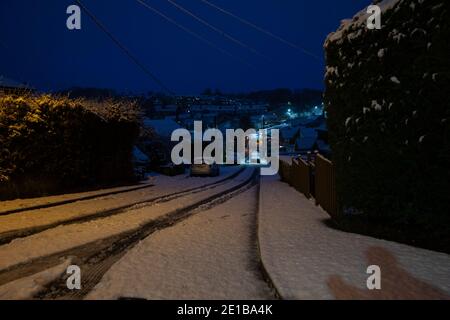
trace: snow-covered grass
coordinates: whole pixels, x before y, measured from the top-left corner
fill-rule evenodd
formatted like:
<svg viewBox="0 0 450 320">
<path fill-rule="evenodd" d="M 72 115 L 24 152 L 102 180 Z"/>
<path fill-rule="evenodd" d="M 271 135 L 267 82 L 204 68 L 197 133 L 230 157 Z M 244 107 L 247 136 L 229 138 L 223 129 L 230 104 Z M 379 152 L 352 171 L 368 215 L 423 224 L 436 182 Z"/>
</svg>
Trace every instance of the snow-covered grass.
<svg viewBox="0 0 450 320">
<path fill-rule="evenodd" d="M 263 177 L 260 196 L 259 237 L 263 262 L 282 298 L 291 299 L 372 298 L 433 298 L 445 296 L 450 297 L 450 259 L 449 255 L 355 234 L 347 233 L 331 228 L 323 222 L 330 218 L 323 210 L 294 189 L 279 181 L 277 177 Z M 366 282 L 369 275 L 365 273 L 369 265 L 379 265 L 381 269 L 381 277 L 382 290 L 378 292 L 368 292 Z"/>
<path fill-rule="evenodd" d="M 135 230 L 144 224 L 163 216 L 176 210 L 198 202 L 214 194 L 218 194 L 223 192 L 234 186 L 239 184 L 248 179 L 252 173 L 252 169 L 247 169 L 242 174 L 215 188 L 181 197 L 168 202 L 158 203 L 152 206 L 139 208 L 115 215 L 87 222 L 56 227 L 24 238 L 15 239 L 10 243 L 6 245 L 0 246 L 0 270 L 17 264 L 27 262 L 33 259 L 67 250 L 82 245 L 127 231 Z M 181 183 L 181 179 L 173 179 L 172 183 L 166 182 L 166 188 L 176 189 Z M 213 181 L 213 178 L 207 178 L 202 180 L 204 184 Z M 185 180 L 189 182 L 190 178 Z"/>
<path fill-rule="evenodd" d="M 259 274 L 257 260 L 257 250 L 254 235 L 256 229 L 255 216 L 257 190 L 253 188 L 218 206 L 200 213 L 177 225 L 160 231 L 143 240 L 120 260 L 106 273 L 101 281 L 88 296 L 87 299 L 114 299 L 122 297 L 157 299 L 260 299 L 273 298 L 266 284 Z"/>
</svg>

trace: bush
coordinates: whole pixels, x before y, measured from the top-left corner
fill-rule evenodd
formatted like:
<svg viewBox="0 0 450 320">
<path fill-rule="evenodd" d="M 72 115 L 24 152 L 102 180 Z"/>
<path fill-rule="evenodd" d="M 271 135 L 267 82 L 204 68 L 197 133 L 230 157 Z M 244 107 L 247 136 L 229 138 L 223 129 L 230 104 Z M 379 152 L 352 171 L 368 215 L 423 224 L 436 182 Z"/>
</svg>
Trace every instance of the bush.
<svg viewBox="0 0 450 320">
<path fill-rule="evenodd" d="M 137 108 L 133 103 L 109 100 L 101 103 L 85 100 L 72 100 L 62 97 L 44 96 L 0 96 L 0 199 L 39 195 L 87 186 L 111 183 L 132 178 L 133 174 L 132 159 L 132 148 L 139 132 Z"/>
<path fill-rule="evenodd" d="M 358 23 L 356 19 L 340 29 L 339 33 L 330 35 L 325 45 L 327 65 L 325 101 L 334 163 L 336 167 L 336 184 L 339 202 L 342 206 L 364 214 L 368 219 L 403 228 L 423 231 L 422 237 L 449 238 L 450 228 L 450 68 L 450 38 L 449 1 L 431 0 L 425 1 L 399 0 L 395 6 L 382 14 L 382 30 L 369 30 L 364 23 Z"/>
</svg>

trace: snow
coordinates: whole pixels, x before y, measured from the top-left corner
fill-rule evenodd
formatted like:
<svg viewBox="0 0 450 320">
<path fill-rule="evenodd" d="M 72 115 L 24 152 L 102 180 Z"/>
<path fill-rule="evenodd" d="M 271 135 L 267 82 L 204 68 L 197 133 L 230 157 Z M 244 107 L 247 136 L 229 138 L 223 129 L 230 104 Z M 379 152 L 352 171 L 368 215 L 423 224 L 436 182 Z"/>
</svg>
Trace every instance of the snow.
<svg viewBox="0 0 450 320">
<path fill-rule="evenodd" d="M 399 84 L 401 83 L 397 77 L 393 76 L 390 80 L 394 83 Z"/>
<path fill-rule="evenodd" d="M 133 204 L 134 203 L 169 194 L 190 188 L 198 187 L 205 184 L 215 182 L 231 175 L 239 170 L 239 167 L 223 167 L 221 176 L 205 180 L 206 179 L 192 177 L 188 178 L 186 174 L 174 177 L 160 176 L 152 177 L 155 187 L 116 194 L 88 200 L 79 201 L 60 206 L 22 212 L 4 216 L 0 216 L 0 235 L 5 233 L 28 228 L 40 227 L 62 222 L 76 218 L 86 217 L 102 211 L 109 210 Z M 45 203 L 54 201 L 54 197 L 48 197 L 35 199 L 33 203 Z M 16 206 L 20 202 L 12 201 Z"/>
<path fill-rule="evenodd" d="M 381 266 L 382 280 L 382 289 L 379 294 L 392 299 L 405 298 L 429 298 L 438 292 L 450 296 L 450 255 L 417 248 L 392 242 L 340 231 L 329 227 L 323 222 L 330 218 L 326 212 L 292 188 L 281 182 L 275 177 L 262 177 L 261 187 L 258 237 L 264 265 L 281 296 L 286 299 L 328 299 L 349 297 L 349 292 L 371 296 L 366 287 L 367 276 L 366 271 L 369 265 L 375 264 Z M 351 296 L 357 298 L 362 296 Z"/>
<path fill-rule="evenodd" d="M 382 109 L 381 105 L 377 102 L 379 101 L 373 100 L 372 103 L 372 108 L 376 110 L 377 111 L 381 111 Z"/>
<path fill-rule="evenodd" d="M 423 143 L 423 142 L 425 138 L 424 134 L 423 137 L 422 135 L 419 139 L 419 143 Z"/>
<path fill-rule="evenodd" d="M 329 34 L 325 42 L 325 47 L 329 45 L 329 43 L 338 41 L 342 40 L 343 36 L 346 35 L 350 39 L 356 38 L 362 34 L 361 30 L 361 26 L 367 22 L 367 18 L 371 15 L 367 13 L 367 7 L 366 7 L 355 15 L 352 19 L 346 19 L 342 21 L 339 29 L 335 32 Z M 392 9 L 397 3 L 404 0 L 384 0 L 379 3 L 375 4 L 380 7 L 382 14 L 388 10 Z M 353 30 L 350 32 L 348 31 Z"/>
<path fill-rule="evenodd" d="M 24 263 L 36 258 L 60 252 L 99 240 L 128 231 L 134 230 L 145 224 L 177 210 L 198 202 L 214 194 L 219 194 L 244 181 L 250 177 L 252 173 L 252 169 L 247 169 L 242 174 L 237 177 L 219 185 L 212 189 L 186 195 L 170 201 L 155 204 L 151 206 L 143 207 L 136 207 L 135 209 L 111 216 L 82 223 L 71 224 L 54 228 L 23 238 L 19 238 L 14 240 L 8 244 L 0 246 L 0 270 L 20 263 Z M 179 181 L 174 180 L 167 186 L 175 190 Z M 59 214 L 62 214 L 67 210 L 59 208 Z M 190 185 L 190 179 L 186 179 L 185 185 Z M 208 178 L 203 184 L 211 182 Z M 40 218 L 47 218 L 47 214 Z M 0 226 L 3 227 L 1 222 Z"/>
<path fill-rule="evenodd" d="M 56 266 L 33 275 L 10 282 L 0 287 L 0 300 L 19 300 L 32 299 L 35 294 L 44 289 L 46 285 L 55 280 L 63 274 L 71 263 L 71 259 L 65 259 L 64 262 Z"/>
<path fill-rule="evenodd" d="M 281 135 L 282 139 L 289 140 L 293 139 L 295 135 L 297 135 L 300 129 L 300 127 L 286 127 L 281 129 L 280 130 L 280 137 Z"/>
<path fill-rule="evenodd" d="M 145 163 L 149 162 L 149 157 L 138 148 L 139 147 L 134 146 L 133 149 L 133 157 L 134 161 L 141 163 Z"/>
<path fill-rule="evenodd" d="M 296 140 L 296 148 L 299 150 L 312 150 L 316 144 L 317 140 L 317 138 L 313 137 L 302 137 Z"/>
<path fill-rule="evenodd" d="M 5 212 L 17 209 L 24 209 L 31 208 L 37 206 L 43 206 L 56 203 L 63 201 L 71 201 L 81 199 L 86 197 L 106 195 L 106 194 L 111 193 L 125 191 L 132 189 L 144 184 L 145 183 L 138 184 L 140 185 L 125 186 L 105 189 L 101 189 L 87 192 L 73 193 L 51 196 L 35 198 L 23 199 L 19 199 L 4 201 L 0 201 L 0 215 Z M 151 180 L 144 182 L 150 185 Z"/>
<path fill-rule="evenodd" d="M 124 297 L 155 299 L 264 299 L 273 298 L 267 285 L 260 276 L 256 257 L 257 250 L 253 232 L 256 228 L 255 212 L 257 204 L 257 189 L 253 188 L 220 205 L 197 214 L 184 222 L 158 232 L 143 240 L 131 250 L 104 275 L 101 281 L 86 298 L 89 299 L 113 299 Z"/>
<path fill-rule="evenodd" d="M 345 122 L 345 125 L 347 128 L 350 123 L 352 119 L 352 117 L 348 117 Z"/>
<path fill-rule="evenodd" d="M 301 127 L 300 132 L 300 136 L 302 137 L 317 138 L 318 135 L 317 130 L 316 128 L 311 128 Z"/>
</svg>

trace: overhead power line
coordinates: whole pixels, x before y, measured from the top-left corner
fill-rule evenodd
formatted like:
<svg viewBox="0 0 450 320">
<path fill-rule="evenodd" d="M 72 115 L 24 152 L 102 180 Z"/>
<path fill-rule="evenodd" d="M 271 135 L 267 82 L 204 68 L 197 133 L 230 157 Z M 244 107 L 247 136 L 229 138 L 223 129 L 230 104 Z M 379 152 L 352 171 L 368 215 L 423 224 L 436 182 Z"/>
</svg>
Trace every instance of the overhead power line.
<svg viewBox="0 0 450 320">
<path fill-rule="evenodd" d="M 197 33 L 190 29 L 184 26 L 155 8 L 151 6 L 147 3 L 141 0 L 135 0 L 143 6 L 176 26 L 192 36 L 205 43 L 211 47 L 232 58 L 238 60 L 251 68 L 255 69 L 254 68 L 253 66 L 244 60 L 237 57 L 213 43 Z"/>
<path fill-rule="evenodd" d="M 157 84 L 164 90 L 173 96 L 175 94 L 154 74 L 142 63 L 131 53 L 129 49 L 122 44 L 107 28 L 80 0 L 75 0 L 75 1 L 100 29 L 117 45 L 138 67 L 142 69 L 145 74 L 147 75 Z"/>
<path fill-rule="evenodd" d="M 289 46 L 302 52 L 316 59 L 321 61 L 321 58 L 315 54 L 309 51 L 298 45 L 291 42 L 263 28 L 258 26 L 251 22 L 245 19 L 240 17 L 235 14 L 220 7 L 206 0 L 201 0 L 202 2 L 231 17 L 239 21 L 244 24 L 249 26 L 258 31 Z"/>
<path fill-rule="evenodd" d="M 265 59 L 270 60 L 270 58 L 269 58 L 252 47 L 246 44 L 232 36 L 223 30 L 222 30 L 203 19 L 198 16 L 191 11 L 180 5 L 174 1 L 170 0 L 166 0 L 178 9 L 201 23 L 209 28 L 223 36 L 227 39 L 244 48 L 264 58 Z"/>
</svg>

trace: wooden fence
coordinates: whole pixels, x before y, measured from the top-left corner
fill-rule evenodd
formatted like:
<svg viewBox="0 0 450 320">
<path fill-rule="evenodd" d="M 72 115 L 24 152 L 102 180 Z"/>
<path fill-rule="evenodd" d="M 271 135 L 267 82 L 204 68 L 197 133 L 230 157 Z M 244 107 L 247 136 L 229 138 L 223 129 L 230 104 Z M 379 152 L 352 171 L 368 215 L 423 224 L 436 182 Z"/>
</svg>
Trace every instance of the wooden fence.
<svg viewBox="0 0 450 320">
<path fill-rule="evenodd" d="M 298 159 L 292 159 L 291 172 L 291 185 L 298 191 L 304 194 L 307 198 L 311 198 L 311 189 L 310 172 L 310 168 L 309 164 L 299 157 Z"/>
<path fill-rule="evenodd" d="M 336 198 L 335 175 L 335 171 L 333 163 L 327 159 L 320 155 L 317 154 L 315 162 L 315 193 L 316 205 L 320 205 L 323 209 L 329 213 L 331 217 L 336 218 L 338 214 L 338 208 Z"/>
<path fill-rule="evenodd" d="M 333 163 L 329 160 L 318 154 L 317 154 L 314 162 L 305 161 L 300 158 L 293 159 L 291 165 L 285 161 L 280 161 L 280 174 L 282 181 L 288 183 L 298 191 L 305 195 L 308 198 L 314 197 L 316 205 L 319 205 L 334 218 L 338 216 L 338 207 L 336 198 L 335 177 L 335 171 Z"/>
</svg>

